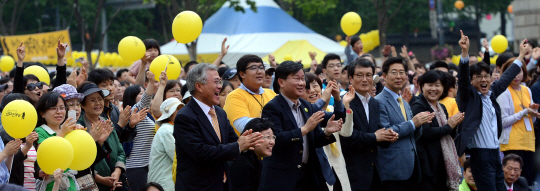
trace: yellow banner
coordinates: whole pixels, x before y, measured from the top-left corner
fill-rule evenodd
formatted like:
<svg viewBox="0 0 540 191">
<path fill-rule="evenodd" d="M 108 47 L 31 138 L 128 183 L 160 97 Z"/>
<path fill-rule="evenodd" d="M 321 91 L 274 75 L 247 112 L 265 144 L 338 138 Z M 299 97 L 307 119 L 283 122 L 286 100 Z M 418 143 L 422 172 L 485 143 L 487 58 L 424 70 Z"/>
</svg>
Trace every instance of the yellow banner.
<svg viewBox="0 0 540 191">
<path fill-rule="evenodd" d="M 4 36 L 0 37 L 2 47 L 5 55 L 10 55 L 17 61 L 17 56 L 16 49 L 20 46 L 21 42 L 24 42 L 26 53 L 24 61 L 27 62 L 47 62 L 57 59 L 56 49 L 59 38 L 61 42 L 68 45 L 66 52 L 65 57 L 71 57 L 71 45 L 70 38 L 68 30 L 62 30 L 60 31 L 24 35 Z"/>
</svg>

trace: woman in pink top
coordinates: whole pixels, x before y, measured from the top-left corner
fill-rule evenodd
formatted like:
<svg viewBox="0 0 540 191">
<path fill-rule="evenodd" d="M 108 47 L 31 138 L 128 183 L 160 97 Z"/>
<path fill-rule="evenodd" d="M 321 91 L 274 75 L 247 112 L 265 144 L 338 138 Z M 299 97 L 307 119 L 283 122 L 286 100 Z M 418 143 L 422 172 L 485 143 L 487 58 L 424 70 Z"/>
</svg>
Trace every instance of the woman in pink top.
<svg viewBox="0 0 540 191">
<path fill-rule="evenodd" d="M 27 154 L 27 158 L 23 161 L 24 163 L 24 180 L 23 187 L 27 189 L 32 191 L 36 189 L 36 184 L 34 176 L 34 162 L 35 164 L 37 158 L 37 154 L 36 150 L 34 146 L 32 146 L 30 150 L 29 150 Z M 20 146 L 24 148 L 24 144 Z"/>
</svg>

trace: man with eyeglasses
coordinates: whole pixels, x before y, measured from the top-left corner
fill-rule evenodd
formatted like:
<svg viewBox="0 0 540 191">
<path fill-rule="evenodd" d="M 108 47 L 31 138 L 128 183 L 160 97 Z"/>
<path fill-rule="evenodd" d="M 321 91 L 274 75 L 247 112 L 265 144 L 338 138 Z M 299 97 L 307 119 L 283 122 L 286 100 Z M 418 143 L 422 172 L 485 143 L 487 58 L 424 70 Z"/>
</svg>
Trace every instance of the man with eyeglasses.
<svg viewBox="0 0 540 191">
<path fill-rule="evenodd" d="M 274 91 L 262 87 L 264 83 L 266 72 L 261 58 L 255 55 L 244 55 L 237 62 L 236 67 L 241 84 L 240 87 L 234 90 L 228 95 L 223 108 L 227 114 L 228 118 L 238 135 L 243 131 L 246 124 L 252 119 L 257 117 L 261 117 L 262 110 L 265 105 L 276 96 Z"/>
<path fill-rule="evenodd" d="M 322 90 L 323 89 L 324 90 L 328 84 L 329 81 L 334 81 L 338 82 L 339 81 L 341 76 L 342 68 L 341 58 L 336 54 L 330 53 L 326 55 L 321 63 L 323 72 L 324 74 L 325 72 L 326 78 L 323 82 Z M 332 97 L 329 102 L 329 105 L 334 105 L 334 98 Z M 341 89 L 340 88 L 340 92 L 345 92 L 345 90 Z"/>
<path fill-rule="evenodd" d="M 523 166 L 523 162 L 522 158 L 518 155 L 514 154 L 508 154 L 503 158 L 502 163 L 504 174 L 504 183 L 507 191 L 526 191 L 530 190 L 526 178 L 520 176 L 522 171 Z"/>
<path fill-rule="evenodd" d="M 520 45 L 520 51 L 519 55 L 512 65 L 503 73 L 497 82 L 491 83 L 490 69 L 488 65 L 482 62 L 469 66 L 469 39 L 461 32 L 461 37 L 459 44 L 462 50 L 459 67 L 460 73 L 458 84 L 459 88 L 456 99 L 460 111 L 465 112 L 465 117 L 463 121 L 457 129 L 457 135 L 455 141 L 456 149 L 458 156 L 462 156 L 467 148 L 469 150 L 471 163 L 471 170 L 478 190 L 490 190 L 506 191 L 500 157 L 499 140 L 502 130 L 501 108 L 495 99 L 506 90 L 514 78 L 520 73 L 525 53 L 527 52 L 526 48 L 525 39 Z"/>
</svg>

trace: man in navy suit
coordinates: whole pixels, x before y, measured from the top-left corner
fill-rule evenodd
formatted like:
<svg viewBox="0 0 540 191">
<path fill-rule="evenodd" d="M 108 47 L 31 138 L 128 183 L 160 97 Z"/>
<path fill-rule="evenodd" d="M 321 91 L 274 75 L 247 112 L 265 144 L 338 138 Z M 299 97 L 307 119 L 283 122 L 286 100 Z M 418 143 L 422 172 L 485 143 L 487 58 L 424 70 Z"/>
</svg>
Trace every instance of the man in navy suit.
<svg viewBox="0 0 540 191">
<path fill-rule="evenodd" d="M 387 129 L 391 129 L 400 135 L 396 142 L 389 144 L 388 148 L 379 147 L 378 151 L 379 173 L 380 177 L 383 182 L 384 190 L 394 191 L 398 190 L 415 190 L 415 184 L 419 182 L 421 177 L 419 162 L 416 152 L 416 145 L 415 140 L 421 136 L 421 125 L 431 122 L 434 115 L 433 113 L 425 112 L 420 113 L 413 117 L 411 109 L 408 103 L 401 98 L 400 91 L 406 83 L 406 66 L 403 60 L 399 58 L 394 57 L 388 59 L 384 62 L 382 67 L 383 73 L 382 77 L 385 79 L 385 87 L 382 92 L 375 97 L 379 104 L 380 118 L 380 125 Z"/>
<path fill-rule="evenodd" d="M 217 71 L 217 66 L 206 64 L 199 64 L 191 69 L 187 76 L 187 87 L 193 98 L 186 106 L 179 110 L 174 122 L 174 130 L 173 135 L 176 141 L 177 167 L 177 181 L 175 186 L 175 190 L 180 191 L 189 190 L 198 191 L 205 190 L 212 191 L 231 190 L 230 180 L 228 181 L 229 170 L 227 166 L 227 161 L 232 160 L 239 156 L 241 152 L 252 148 L 257 145 L 262 137 L 260 133 L 245 132 L 242 136 L 238 137 L 230 124 L 225 112 L 218 106 L 219 102 L 219 93 L 222 86 L 222 82 Z"/>
<path fill-rule="evenodd" d="M 290 61 L 286 61 L 279 65 L 276 69 L 275 77 L 279 84 L 281 94 L 277 96 L 265 105 L 262 112 L 262 117 L 271 119 L 274 124 L 274 132 L 277 137 L 272 152 L 272 156 L 265 158 L 263 161 L 260 190 L 264 191 L 271 190 L 287 191 L 300 190 L 310 191 L 313 190 L 323 190 L 327 189 L 325 178 L 333 176 L 331 169 L 326 169 L 324 173 L 330 173 L 331 176 L 323 176 L 323 170 L 316 149 L 336 141 L 332 133 L 341 130 L 341 122 L 332 119 L 341 119 L 345 117 L 345 112 L 339 96 L 335 97 L 335 116 L 319 111 L 318 107 L 300 98 L 305 92 L 305 80 L 302 64 Z M 322 130 L 319 123 L 327 128 Z M 339 93 L 336 87 L 335 92 Z"/>
<path fill-rule="evenodd" d="M 350 103 L 353 115 L 353 134 L 349 137 L 341 137 L 341 143 L 342 151 L 346 164 L 347 172 L 352 190 L 373 190 L 377 191 L 382 189 L 382 183 L 377 170 L 378 165 L 377 158 L 378 150 L 377 145 L 386 146 L 392 141 L 397 140 L 398 136 L 391 128 L 387 130 L 378 125 L 380 124 L 379 106 L 376 100 L 369 95 L 373 82 L 373 76 L 375 72 L 375 66 L 370 60 L 363 58 L 358 58 L 350 62 L 348 70 L 348 75 L 349 81 L 356 91 L 356 96 Z"/>
<path fill-rule="evenodd" d="M 491 84 L 490 66 L 482 62 L 469 66 L 469 57 L 468 53 L 469 47 L 469 38 L 461 33 L 461 38 L 459 44 L 462 50 L 459 68 L 460 75 L 458 81 L 459 91 L 458 89 L 456 100 L 460 111 L 464 111 L 465 115 L 463 121 L 458 128 L 455 143 L 458 156 L 462 156 L 466 149 L 469 149 L 471 164 L 471 169 L 476 185 L 479 190 L 500 191 L 506 191 L 500 157 L 499 142 L 498 140 L 502 131 L 501 108 L 495 99 L 506 90 L 514 78 L 520 73 L 525 53 L 527 52 L 526 48 L 525 39 L 520 46 L 520 54 L 511 66 L 501 75 L 500 79 Z"/>
</svg>

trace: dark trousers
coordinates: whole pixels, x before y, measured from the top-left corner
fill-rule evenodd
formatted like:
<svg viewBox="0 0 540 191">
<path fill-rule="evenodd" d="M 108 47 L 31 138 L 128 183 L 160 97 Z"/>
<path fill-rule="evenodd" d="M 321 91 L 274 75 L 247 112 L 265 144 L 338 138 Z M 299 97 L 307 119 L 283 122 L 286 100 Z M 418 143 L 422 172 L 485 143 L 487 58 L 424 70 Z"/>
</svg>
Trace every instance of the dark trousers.
<svg viewBox="0 0 540 191">
<path fill-rule="evenodd" d="M 410 178 L 406 180 L 386 180 L 382 183 L 384 191 L 416 191 L 417 189 L 417 185 L 419 181 L 420 177 L 420 169 L 418 158 L 415 158 L 413 172 Z"/>
<path fill-rule="evenodd" d="M 129 184 L 130 190 L 135 191 L 141 190 L 146 184 L 147 182 L 147 177 L 149 170 L 148 171 L 148 166 L 144 167 L 136 168 L 128 168 L 125 173 Z"/>
<path fill-rule="evenodd" d="M 504 175 L 501 162 L 499 149 L 481 149 L 475 148 L 470 150 L 470 161 L 471 169 L 475 183 L 479 191 L 506 191 L 506 188 L 504 184 Z"/>
<path fill-rule="evenodd" d="M 534 157 L 535 153 L 531 151 L 517 150 L 508 150 L 510 151 L 505 151 L 503 152 L 505 156 L 512 153 L 517 155 L 521 157 L 524 163 L 522 169 L 521 176 L 525 177 L 527 180 L 529 187 L 530 185 L 531 187 L 535 180 L 535 172 L 536 174 L 535 162 Z"/>
</svg>

